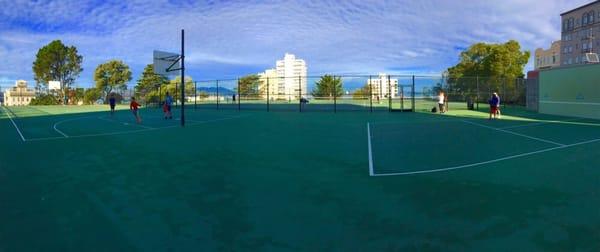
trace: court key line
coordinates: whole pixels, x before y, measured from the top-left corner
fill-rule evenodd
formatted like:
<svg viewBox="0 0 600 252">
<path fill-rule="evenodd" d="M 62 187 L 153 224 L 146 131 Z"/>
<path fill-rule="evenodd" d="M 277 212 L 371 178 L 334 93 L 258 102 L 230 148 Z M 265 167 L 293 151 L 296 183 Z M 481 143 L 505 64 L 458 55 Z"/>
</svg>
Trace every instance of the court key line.
<svg viewBox="0 0 600 252">
<path fill-rule="evenodd" d="M 587 144 L 598 142 L 600 142 L 600 138 L 596 139 L 581 142 L 572 144 L 559 146 L 525 153 L 514 155 L 496 159 L 465 165 L 451 167 L 439 169 L 427 170 L 415 171 L 411 172 L 389 173 L 376 174 L 370 175 L 375 177 L 384 176 L 396 176 L 409 175 L 431 173 L 461 169 L 487 164 L 508 160 L 538 154 L 561 149 Z"/>
<path fill-rule="evenodd" d="M 27 141 L 38 141 L 57 140 L 71 138 L 83 138 L 103 136 L 119 135 L 123 134 L 143 132 L 163 129 L 180 127 L 182 126 L 176 125 L 171 126 L 161 127 L 156 128 L 144 129 L 135 130 L 121 131 L 105 133 L 91 134 L 76 135 L 72 135 L 68 137 L 55 137 L 35 138 L 27 139 Z M 251 115 L 243 115 L 245 116 L 240 116 L 224 118 L 209 120 L 203 121 L 199 121 L 196 123 L 191 123 L 187 126 L 191 126 L 221 121 L 247 117 Z M 79 117 L 70 120 L 72 120 L 84 118 L 85 117 Z M 63 122 L 65 121 L 60 121 Z"/>
<path fill-rule="evenodd" d="M 8 117 L 19 134 L 23 142 L 25 142 L 27 141 L 23 135 L 19 128 L 16 124 L 12 118 L 10 114 L 4 106 L 3 107 L 4 111 Z"/>
<path fill-rule="evenodd" d="M 462 120 L 462 122 L 490 129 L 502 132 L 519 136 L 543 142 L 549 143 L 555 145 L 561 146 L 565 146 L 565 144 L 563 144 L 548 140 L 535 137 L 510 131 L 498 128 L 492 127 L 485 125 L 469 121 L 465 120 Z"/>
</svg>

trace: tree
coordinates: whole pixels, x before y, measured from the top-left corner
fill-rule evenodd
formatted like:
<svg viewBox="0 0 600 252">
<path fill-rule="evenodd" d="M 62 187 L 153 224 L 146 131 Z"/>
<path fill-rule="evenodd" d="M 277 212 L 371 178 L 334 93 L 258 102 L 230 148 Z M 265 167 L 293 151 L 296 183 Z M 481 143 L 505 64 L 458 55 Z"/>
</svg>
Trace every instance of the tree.
<svg viewBox="0 0 600 252">
<path fill-rule="evenodd" d="M 102 91 L 96 88 L 89 88 L 91 89 L 87 89 L 84 94 L 84 104 L 89 104 L 87 105 L 93 104 L 99 99 L 102 97 Z"/>
<path fill-rule="evenodd" d="M 354 92 L 352 95 L 353 99 L 357 100 L 368 99 L 371 89 L 370 91 L 370 86 L 367 84 Z"/>
<path fill-rule="evenodd" d="M 145 68 L 140 78 L 139 78 L 135 87 L 136 96 L 148 102 L 158 102 L 158 90 L 159 86 L 167 85 L 170 82 L 167 78 L 154 72 L 153 64 L 148 64 Z"/>
<path fill-rule="evenodd" d="M 240 96 L 249 97 L 258 97 L 261 92 L 258 87 L 259 87 L 259 81 L 260 77 L 257 75 L 248 75 L 239 79 L 239 92 Z"/>
<path fill-rule="evenodd" d="M 480 83 L 486 85 L 486 90 L 500 90 L 501 86 L 508 89 L 515 89 L 515 84 L 514 79 L 523 77 L 524 68 L 528 61 L 530 56 L 530 51 L 521 51 L 521 47 L 517 41 L 511 40 L 503 44 L 495 44 L 477 43 L 471 46 L 460 54 L 460 62 L 447 70 L 449 90 L 448 91 L 454 94 L 470 95 L 472 96 L 477 88 L 479 76 Z"/>
<path fill-rule="evenodd" d="M 329 97 L 327 98 L 339 97 L 343 95 L 342 82 L 341 77 L 337 77 L 329 75 L 323 75 L 320 80 L 316 82 L 316 89 L 311 93 L 315 97 Z"/>
<path fill-rule="evenodd" d="M 94 75 L 94 79 L 96 83 L 96 88 L 104 92 L 104 97 L 110 93 L 115 89 L 120 90 L 126 89 L 127 82 L 131 80 L 132 73 L 131 72 L 128 65 L 119 60 L 112 60 L 105 63 L 98 65 L 95 71 Z"/>
<path fill-rule="evenodd" d="M 66 95 L 67 95 L 66 91 L 74 82 L 79 75 L 84 70 L 81 66 L 83 57 L 77 53 L 77 49 L 73 46 L 65 46 L 60 40 L 56 40 L 39 49 L 36 55 L 36 59 L 33 63 L 34 78 L 38 84 L 41 83 L 46 86 L 49 81 L 60 81 L 61 85 L 60 95 L 64 98 L 64 104 L 67 103 Z"/>
</svg>

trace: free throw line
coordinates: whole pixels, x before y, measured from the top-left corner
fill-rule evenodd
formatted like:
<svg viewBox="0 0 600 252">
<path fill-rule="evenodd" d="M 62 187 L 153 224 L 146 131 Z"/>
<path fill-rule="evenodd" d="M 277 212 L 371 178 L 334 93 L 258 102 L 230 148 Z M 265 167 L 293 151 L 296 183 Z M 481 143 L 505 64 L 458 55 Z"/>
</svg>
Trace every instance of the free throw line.
<svg viewBox="0 0 600 252">
<path fill-rule="evenodd" d="M 23 142 L 26 142 L 27 141 L 24 137 L 22 133 L 12 118 L 10 114 L 4 106 L 3 107 L 4 111 L 7 115 L 10 120 L 15 128 L 19 134 Z"/>
</svg>

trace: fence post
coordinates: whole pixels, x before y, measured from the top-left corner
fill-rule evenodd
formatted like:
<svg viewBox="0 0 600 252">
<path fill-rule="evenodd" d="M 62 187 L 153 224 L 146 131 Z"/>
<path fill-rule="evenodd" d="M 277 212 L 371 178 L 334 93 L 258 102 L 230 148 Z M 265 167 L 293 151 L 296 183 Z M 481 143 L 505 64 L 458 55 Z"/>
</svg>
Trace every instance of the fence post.
<svg viewBox="0 0 600 252">
<path fill-rule="evenodd" d="M 302 89 L 301 84 L 302 80 L 302 76 L 298 76 L 299 93 L 298 101 L 299 103 L 299 112 L 302 112 Z"/>
<path fill-rule="evenodd" d="M 158 94 L 158 100 L 157 105 L 160 110 L 161 106 L 162 97 L 161 92 L 161 85 L 159 85 L 158 88 L 159 93 Z"/>
<path fill-rule="evenodd" d="M 219 91 L 219 80 L 216 80 L 216 94 L 217 98 L 216 96 L 217 99 L 216 104 L 217 110 L 219 110 L 219 104 L 220 100 Z"/>
<path fill-rule="evenodd" d="M 479 89 L 479 76 L 476 76 L 476 107 L 478 111 L 479 109 L 480 92 Z"/>
<path fill-rule="evenodd" d="M 334 113 L 337 113 L 337 97 L 336 93 L 337 89 L 335 84 L 334 87 L 333 93 L 334 99 Z M 333 77 L 335 81 L 335 76 L 333 76 Z"/>
<path fill-rule="evenodd" d="M 372 77 L 373 76 L 369 75 L 369 83 L 368 81 L 369 87 L 369 94 L 370 108 L 370 112 L 373 112 L 373 104 L 372 97 L 373 99 L 372 94 Z"/>
<path fill-rule="evenodd" d="M 508 97 L 506 91 L 506 77 L 503 77 L 503 87 L 502 96 L 503 96 L 502 98 L 506 99 Z M 501 103 L 501 105 L 505 105 L 502 107 L 506 107 L 506 102 L 502 102 L 504 103 Z"/>
<path fill-rule="evenodd" d="M 388 112 L 391 112 L 392 110 L 392 99 L 391 88 L 391 84 L 390 79 L 391 81 L 390 75 L 387 76 L 388 92 Z"/>
<path fill-rule="evenodd" d="M 271 111 L 270 110 L 270 88 L 269 77 L 267 77 L 267 112 Z"/>
<path fill-rule="evenodd" d="M 411 108 L 414 113 L 416 111 L 415 104 L 415 77 L 413 74 L 412 79 L 412 88 L 411 92 L 412 100 Z"/>
<path fill-rule="evenodd" d="M 240 84 L 240 80 L 238 77 L 237 82 L 237 95 L 238 107 L 238 111 L 242 110 L 241 109 L 241 95 Z"/>
<path fill-rule="evenodd" d="M 194 107 L 195 111 L 197 108 L 197 82 L 194 82 Z"/>
</svg>

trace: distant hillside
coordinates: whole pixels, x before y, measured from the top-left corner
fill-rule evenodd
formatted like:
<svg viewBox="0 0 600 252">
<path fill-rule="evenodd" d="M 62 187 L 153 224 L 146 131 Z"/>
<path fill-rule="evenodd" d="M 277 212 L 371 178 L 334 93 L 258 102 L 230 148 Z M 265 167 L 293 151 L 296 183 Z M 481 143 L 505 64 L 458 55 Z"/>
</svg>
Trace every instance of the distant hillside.
<svg viewBox="0 0 600 252">
<path fill-rule="evenodd" d="M 198 87 L 197 90 L 199 92 L 205 92 L 209 94 L 210 95 L 216 95 L 217 93 L 217 88 L 215 87 Z M 226 95 L 231 95 L 235 94 L 235 91 L 226 88 L 220 87 L 218 89 L 218 94 L 221 95 L 228 96 Z"/>
</svg>

